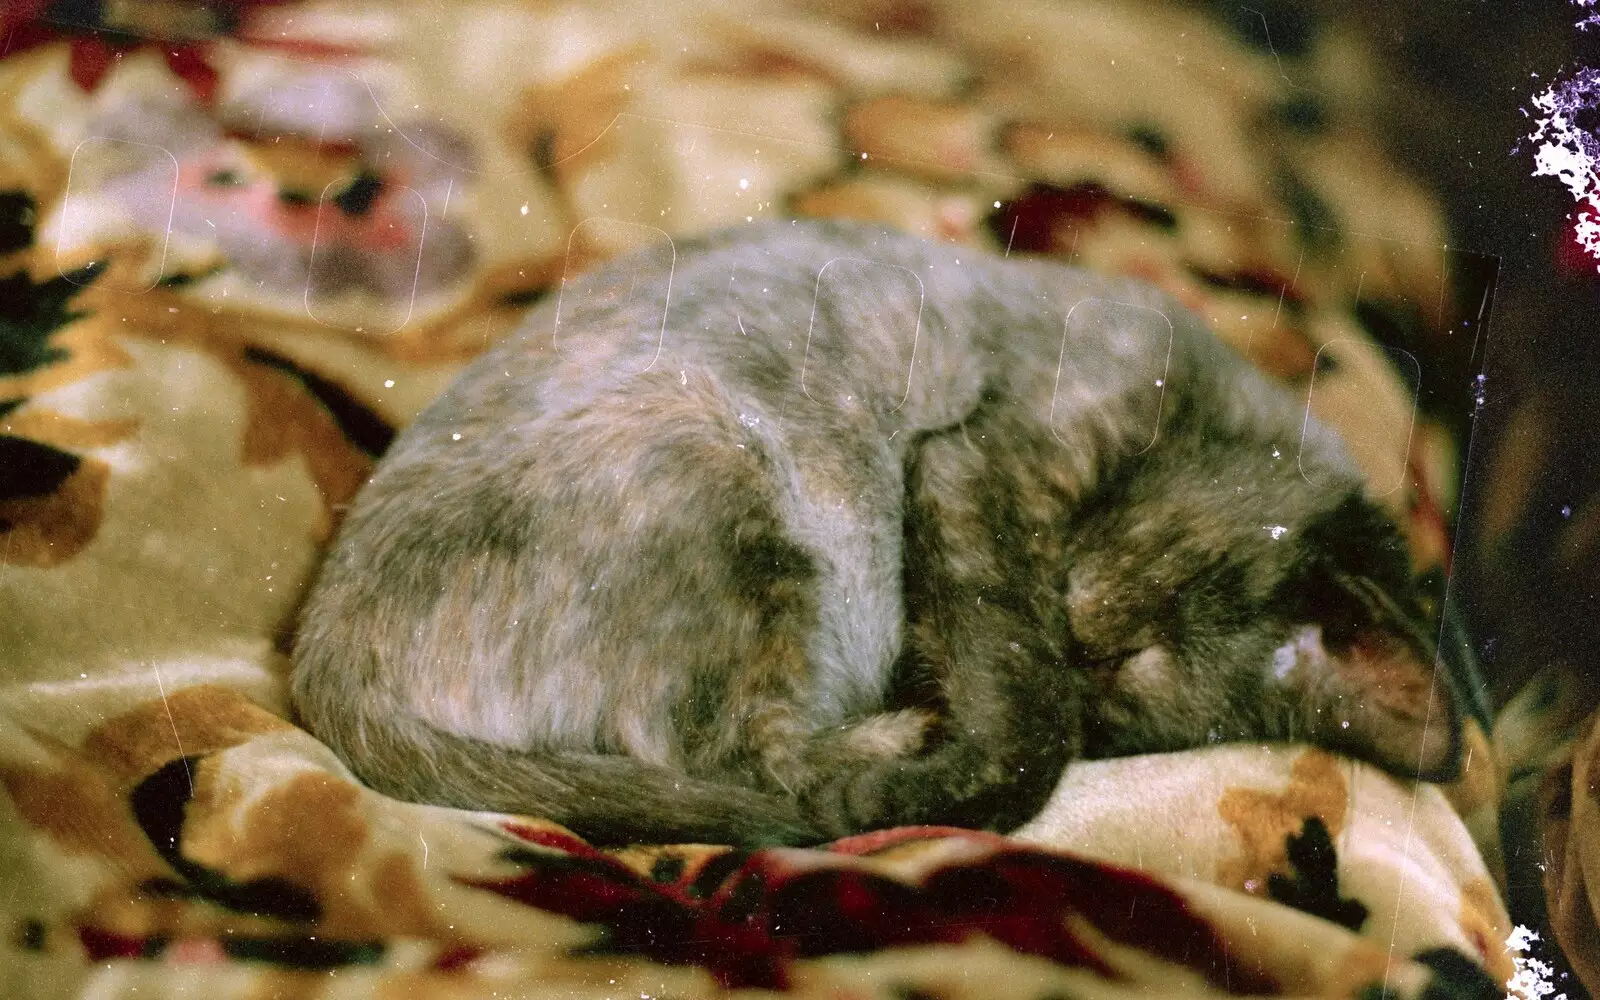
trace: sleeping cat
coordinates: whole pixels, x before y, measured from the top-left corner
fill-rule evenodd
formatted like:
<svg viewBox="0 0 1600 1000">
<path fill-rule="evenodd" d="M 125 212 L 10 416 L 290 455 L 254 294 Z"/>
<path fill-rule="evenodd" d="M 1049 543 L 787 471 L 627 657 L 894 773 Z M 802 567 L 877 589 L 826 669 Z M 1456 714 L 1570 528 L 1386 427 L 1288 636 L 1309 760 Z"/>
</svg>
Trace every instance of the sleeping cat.
<svg viewBox="0 0 1600 1000">
<path fill-rule="evenodd" d="M 1414 778 L 1447 780 L 1458 768 L 1459 716 L 1419 617 L 1400 534 L 1372 502 L 1336 437 L 1174 303 L 1148 287 L 1036 261 L 1010 261 L 854 224 L 766 223 L 642 251 L 566 283 L 517 333 L 487 351 L 402 434 L 353 505 L 306 605 L 295 649 L 294 700 L 305 724 L 375 790 L 412 801 L 547 816 L 593 841 L 805 844 L 889 825 L 946 824 L 1009 831 L 1032 817 L 1073 758 L 1181 750 L 1220 740 L 1308 740 Z"/>
</svg>

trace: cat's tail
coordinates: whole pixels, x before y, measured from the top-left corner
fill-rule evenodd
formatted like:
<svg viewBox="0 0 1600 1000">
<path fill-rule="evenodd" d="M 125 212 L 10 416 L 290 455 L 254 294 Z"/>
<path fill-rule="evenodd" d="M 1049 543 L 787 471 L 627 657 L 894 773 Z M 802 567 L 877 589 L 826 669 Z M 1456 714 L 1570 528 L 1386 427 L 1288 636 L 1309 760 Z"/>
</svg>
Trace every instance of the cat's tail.
<svg viewBox="0 0 1600 1000">
<path fill-rule="evenodd" d="M 349 719 L 342 725 L 314 727 L 369 788 L 398 799 L 441 806 L 519 814 L 554 821 L 597 846 L 673 843 L 728 844 L 744 848 L 814 845 L 829 839 L 802 819 L 798 806 L 790 799 L 741 785 L 700 779 L 621 755 L 560 751 L 526 751 L 451 733 L 404 713 L 399 717 Z"/>
</svg>

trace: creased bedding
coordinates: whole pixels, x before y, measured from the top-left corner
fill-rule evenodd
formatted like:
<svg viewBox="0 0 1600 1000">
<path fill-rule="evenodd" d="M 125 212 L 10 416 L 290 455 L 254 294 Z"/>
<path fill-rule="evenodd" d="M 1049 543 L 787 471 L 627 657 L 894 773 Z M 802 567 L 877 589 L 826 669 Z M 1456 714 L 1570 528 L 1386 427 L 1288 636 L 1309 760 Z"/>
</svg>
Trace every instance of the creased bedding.
<svg viewBox="0 0 1600 1000">
<path fill-rule="evenodd" d="M 1314 749 L 1233 745 L 1073 766 L 1042 813 L 1012 839 L 935 828 L 887 831 L 813 851 L 738 852 L 679 844 L 601 853 L 539 818 L 461 812 L 390 801 L 357 786 L 331 752 L 293 725 L 283 692 L 296 605 L 343 511 L 395 433 L 472 357 L 568 275 L 642 243 L 785 214 L 873 219 L 991 253 L 1047 255 L 1160 283 L 1345 435 L 1374 489 L 1404 519 L 1416 565 L 1442 601 L 1460 445 L 1433 407 L 1474 324 L 1454 310 L 1456 275 L 1435 207 L 1352 125 L 1375 101 L 1359 48 L 1328 24 L 1150 4 L 874 0 L 852 5 L 603 2 L 27 3 L 0 20 L 0 899 L 0 993 L 20 997 L 708 996 L 729 989 L 825 996 L 1500 996 L 1513 971 L 1494 830 L 1502 779 L 1491 742 L 1474 729 L 1465 777 L 1449 789 L 1410 785 Z"/>
</svg>

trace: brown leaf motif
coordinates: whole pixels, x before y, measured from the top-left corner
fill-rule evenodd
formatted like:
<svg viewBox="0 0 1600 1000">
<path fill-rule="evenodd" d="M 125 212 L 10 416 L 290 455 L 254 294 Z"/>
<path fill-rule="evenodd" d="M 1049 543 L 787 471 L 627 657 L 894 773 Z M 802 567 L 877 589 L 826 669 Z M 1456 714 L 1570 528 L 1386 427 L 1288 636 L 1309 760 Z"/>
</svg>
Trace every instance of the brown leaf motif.
<svg viewBox="0 0 1600 1000">
<path fill-rule="evenodd" d="M 1288 874 L 1287 843 L 1289 836 L 1299 835 L 1308 817 L 1318 817 L 1335 840 L 1343 829 L 1348 802 L 1348 785 L 1336 758 L 1317 749 L 1301 753 L 1292 764 L 1289 785 L 1280 793 L 1237 787 L 1228 789 L 1217 804 L 1221 817 L 1234 828 L 1242 847 L 1240 856 L 1219 866 L 1219 884 L 1265 897 L 1271 874 Z"/>
</svg>

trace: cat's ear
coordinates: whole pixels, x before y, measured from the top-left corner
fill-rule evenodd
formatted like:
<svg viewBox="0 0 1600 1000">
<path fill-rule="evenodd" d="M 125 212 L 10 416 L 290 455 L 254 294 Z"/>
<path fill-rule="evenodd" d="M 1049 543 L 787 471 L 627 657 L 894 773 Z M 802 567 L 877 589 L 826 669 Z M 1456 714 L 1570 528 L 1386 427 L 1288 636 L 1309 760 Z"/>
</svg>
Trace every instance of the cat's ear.
<svg viewBox="0 0 1600 1000">
<path fill-rule="evenodd" d="M 1357 491 L 1351 491 L 1335 505 L 1310 520 L 1300 535 L 1301 548 L 1308 558 L 1307 574 L 1324 576 L 1320 583 L 1338 586 L 1337 575 L 1383 580 L 1394 590 L 1404 590 L 1410 578 L 1410 559 L 1404 538 L 1398 528 L 1385 512 Z"/>
</svg>

